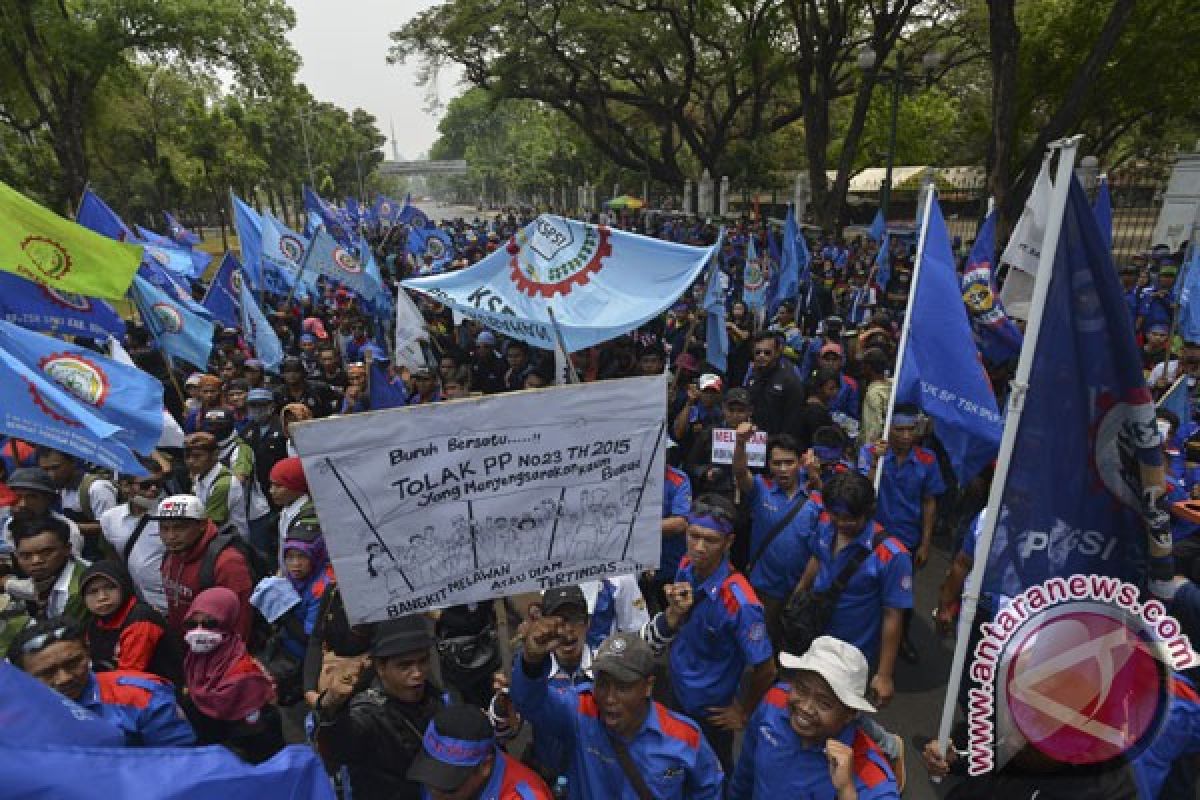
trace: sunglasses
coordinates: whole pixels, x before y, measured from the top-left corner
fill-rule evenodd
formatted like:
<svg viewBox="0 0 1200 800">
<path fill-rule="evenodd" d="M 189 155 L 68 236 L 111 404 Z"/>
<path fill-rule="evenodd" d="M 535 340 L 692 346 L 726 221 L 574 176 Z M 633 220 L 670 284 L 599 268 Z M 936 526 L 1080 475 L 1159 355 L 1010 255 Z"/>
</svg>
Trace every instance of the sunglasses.
<svg viewBox="0 0 1200 800">
<path fill-rule="evenodd" d="M 185 630 L 205 629 L 206 630 L 219 630 L 219 625 L 216 621 L 189 619 L 184 621 L 183 626 Z"/>
<path fill-rule="evenodd" d="M 774 349 L 755 349 L 753 352 L 754 355 L 764 355 L 769 356 L 775 353 Z"/>
<path fill-rule="evenodd" d="M 131 487 L 136 490 L 156 490 L 162 488 L 164 482 L 160 480 L 151 480 L 149 481 L 136 481 L 131 483 Z"/>
</svg>

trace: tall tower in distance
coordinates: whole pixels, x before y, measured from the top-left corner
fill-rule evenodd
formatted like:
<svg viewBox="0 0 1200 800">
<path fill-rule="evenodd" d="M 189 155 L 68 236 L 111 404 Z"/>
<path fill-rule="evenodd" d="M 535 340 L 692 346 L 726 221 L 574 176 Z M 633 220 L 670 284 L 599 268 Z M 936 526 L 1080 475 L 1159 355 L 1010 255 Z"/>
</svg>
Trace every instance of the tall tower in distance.
<svg viewBox="0 0 1200 800">
<path fill-rule="evenodd" d="M 393 161 L 399 161 L 400 159 L 397 140 L 396 139 L 394 124 L 394 117 L 390 121 L 391 135 L 392 157 Z"/>
</svg>

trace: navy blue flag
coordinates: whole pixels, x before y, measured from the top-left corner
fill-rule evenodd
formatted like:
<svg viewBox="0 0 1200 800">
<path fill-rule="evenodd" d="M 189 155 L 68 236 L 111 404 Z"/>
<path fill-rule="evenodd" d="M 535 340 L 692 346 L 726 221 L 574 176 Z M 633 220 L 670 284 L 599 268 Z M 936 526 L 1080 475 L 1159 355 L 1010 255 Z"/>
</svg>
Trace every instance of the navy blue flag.
<svg viewBox="0 0 1200 800">
<path fill-rule="evenodd" d="M 263 764 L 250 765 L 223 746 L 176 748 L 69 747 L 58 745 L 31 745 L 23 743 L 0 748 L 0 774 L 4 775 L 6 797 L 51 798 L 58 800 L 88 800 L 94 798 L 168 798 L 172 800 L 264 800 L 268 798 L 304 798 L 314 800 L 334 800 L 335 794 L 319 757 L 308 745 L 289 745 Z"/>
<path fill-rule="evenodd" d="M 455 257 L 455 250 L 452 238 L 445 232 L 436 228 L 414 228 L 409 230 L 407 237 L 407 250 L 414 255 L 418 262 L 418 268 L 422 274 L 434 274 L 442 272 L 445 268 Z M 432 259 L 431 269 L 428 273 L 424 269 L 424 258 L 428 254 Z"/>
<path fill-rule="evenodd" d="M 186 228 L 169 212 L 163 211 L 167 225 L 167 229 L 171 238 L 177 243 L 186 247 L 192 247 L 202 242 L 200 237 Z"/>
<path fill-rule="evenodd" d="M 886 291 L 887 285 L 890 280 L 891 265 L 890 262 L 890 235 L 885 232 L 876 257 L 876 276 L 875 281 L 877 285 Z"/>
<path fill-rule="evenodd" d="M 374 215 L 379 224 L 386 223 L 390 225 L 396 224 L 403 206 L 385 195 L 379 195 L 377 198 L 373 208 Z"/>
<path fill-rule="evenodd" d="M 369 368 L 369 397 L 371 410 L 379 410 L 407 405 L 408 391 L 402 379 L 398 377 L 393 378 L 388 375 L 388 365 L 386 361 L 371 360 Z"/>
<path fill-rule="evenodd" d="M 1141 584 L 1146 564 L 1146 532 L 1142 511 L 1142 485 L 1162 484 L 1162 459 L 1152 397 L 1147 388 L 1129 314 L 1117 276 L 1083 188 L 1072 178 L 1032 365 L 1028 391 L 1015 442 L 985 576 L 985 591 L 1010 596 L 1053 576 L 1096 573 Z"/>
<path fill-rule="evenodd" d="M 3 319 L 31 330 L 59 334 L 68 334 L 104 339 L 110 334 L 122 339 L 125 331 L 125 323 L 110 304 L 100 299 L 63 292 L 42 284 L 30 281 L 12 273 L 0 271 L 0 315 Z"/>
<path fill-rule="evenodd" d="M 807 278 L 809 255 L 807 244 L 797 225 L 794 213 L 794 208 L 789 206 L 788 214 L 785 223 L 782 242 L 782 261 L 777 272 L 779 280 L 773 280 L 770 285 L 767 305 L 769 317 L 773 317 L 784 300 L 795 299 L 801 284 Z"/>
<path fill-rule="evenodd" d="M 998 410 L 993 390 L 974 343 L 965 308 L 959 300 L 960 292 L 953 253 L 938 200 L 933 196 L 917 280 L 906 322 L 909 328 L 896 391 L 896 402 L 915 403 L 933 420 L 936 434 L 943 446 L 962 486 L 995 458 L 1003 431 L 1003 419 Z"/>
<path fill-rule="evenodd" d="M 120 241 L 136 242 L 139 238 L 104 201 L 94 192 L 90 189 L 85 189 L 76 216 L 76 223 L 110 238 Z"/>
<path fill-rule="evenodd" d="M 5 411 L 0 417 L 0 432 L 68 452 L 88 462 L 137 475 L 147 473 L 134 454 L 149 454 L 162 436 L 162 383 L 135 367 L 123 364 L 80 347 L 0 321 L 0 405 Z"/>
<path fill-rule="evenodd" d="M 215 327 L 211 321 L 194 313 L 184 304 L 146 279 L 140 273 L 135 276 L 130 292 L 146 325 L 150 330 L 162 351 L 171 357 L 180 359 L 201 370 L 205 369 L 210 355 Z"/>
<path fill-rule="evenodd" d="M 961 279 L 962 298 L 967 310 L 979 349 L 986 361 L 992 364 L 1002 364 L 1019 355 L 1023 339 L 1020 330 L 1006 312 L 995 283 L 995 273 L 992 266 L 995 250 L 995 227 L 996 215 L 994 211 L 985 220 L 978 232 Z"/>
<path fill-rule="evenodd" d="M 1106 178 L 1101 178 L 1099 187 L 1093 207 L 1093 213 L 1107 250 L 1111 253 L 1113 242 L 1113 211 L 1109 184 Z"/>
<path fill-rule="evenodd" d="M 886 233 L 886 223 L 881 209 L 877 209 L 876 214 L 866 235 L 872 240 L 878 243 L 882 242 Z"/>
<path fill-rule="evenodd" d="M 228 327 L 238 327 L 240 323 L 240 311 L 238 299 L 241 295 L 241 285 L 243 281 L 241 267 L 233 253 L 226 252 L 202 303 L 203 307 L 211 314 L 213 319 Z"/>
<path fill-rule="evenodd" d="M 403 208 L 399 211 L 396 217 L 396 221 L 401 224 L 405 224 L 415 229 L 423 229 L 431 226 L 430 220 L 426 214 L 418 208 L 411 204 L 411 195 L 407 195 L 405 201 Z"/>
<path fill-rule="evenodd" d="M 0 749 L 16 746 L 67 745 L 107 747 L 125 747 L 125 736 L 121 730 L 53 690 L 6 661 L 0 660 L 0 706 L 3 710 L 0 720 Z"/>
<path fill-rule="evenodd" d="M 351 236 L 345 225 L 341 215 L 338 211 L 320 197 L 310 187 L 304 186 L 304 196 L 305 208 L 309 211 L 318 215 L 321 219 L 326 231 L 339 243 L 346 246 L 351 246 Z"/>
</svg>

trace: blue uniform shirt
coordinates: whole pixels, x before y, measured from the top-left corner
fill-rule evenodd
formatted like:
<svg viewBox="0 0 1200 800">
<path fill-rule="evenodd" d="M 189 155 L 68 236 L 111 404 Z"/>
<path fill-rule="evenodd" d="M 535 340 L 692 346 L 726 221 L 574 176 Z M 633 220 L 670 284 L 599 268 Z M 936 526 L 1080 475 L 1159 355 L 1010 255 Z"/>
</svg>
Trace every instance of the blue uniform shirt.
<svg viewBox="0 0 1200 800">
<path fill-rule="evenodd" d="M 752 558 L 766 537 L 787 514 L 794 504 L 805 504 L 807 494 L 803 487 L 803 473 L 797 479 L 799 486 L 794 494 L 790 497 L 769 478 L 755 474 L 750 490 L 746 493 L 745 500 L 749 505 L 751 517 L 751 529 L 748 552 Z M 797 514 L 788 525 L 789 529 L 797 525 L 801 512 Z M 780 537 L 776 538 L 768 550 L 773 549 Z"/>
<path fill-rule="evenodd" d="M 1132 763 L 1140 797 L 1149 798 L 1191 796 L 1193 787 L 1188 787 L 1186 794 L 1163 789 L 1173 765 L 1179 758 L 1200 753 L 1200 697 L 1190 683 L 1179 675 L 1172 675 L 1170 689 L 1171 696 L 1166 719 L 1161 730 L 1150 746 L 1139 754 Z"/>
<path fill-rule="evenodd" d="M 876 517 L 888 532 L 899 539 L 910 549 L 915 549 L 921 541 L 922 503 L 925 497 L 937 497 L 946 491 L 935 454 L 925 448 L 914 446 L 902 463 L 898 463 L 894 451 L 888 449 L 883 458 L 883 473 L 878 493 Z M 875 445 L 864 446 L 860 459 L 860 471 L 867 475 L 875 457 Z"/>
<path fill-rule="evenodd" d="M 801 576 L 811 557 L 810 537 L 814 534 L 817 522 L 823 510 L 819 493 L 813 492 L 785 530 L 781 532 L 752 567 L 749 578 L 756 592 L 769 598 L 781 600 L 789 596 Z"/>
<path fill-rule="evenodd" d="M 555 692 L 548 687 L 549 658 L 545 660 L 542 675 L 532 678 L 527 675 L 519 653 L 512 674 L 511 696 L 518 711 L 539 730 L 563 740 L 569 750 L 568 783 L 573 798 L 601 798 L 605 800 L 639 800 L 619 763 L 611 742 L 611 734 L 603 724 L 590 686 L 580 687 L 569 693 Z M 714 753 L 694 722 L 651 700 L 649 712 L 641 728 L 626 744 L 630 756 L 657 800 L 720 800 L 725 777 Z"/>
<path fill-rule="evenodd" d="M 686 516 L 691 509 L 692 493 L 690 482 L 686 474 L 675 467 L 667 466 L 664 484 L 663 519 L 675 516 Z M 663 537 L 660 561 L 660 568 L 655 578 L 659 582 L 669 581 L 677 568 L 686 551 L 686 535 Z"/>
<path fill-rule="evenodd" d="M 495 751 L 495 759 L 492 772 L 487 783 L 476 797 L 480 800 L 510 800 L 515 797 L 524 800 L 541 800 L 549 797 L 541 780 L 526 767 L 497 747 Z M 429 800 L 431 796 L 426 788 L 422 787 L 421 796 L 424 800 Z"/>
<path fill-rule="evenodd" d="M 861 405 L 858 381 L 848 376 L 842 374 L 840 389 L 830 405 L 829 412 L 840 412 L 853 419 L 857 420 L 861 419 Z"/>
<path fill-rule="evenodd" d="M 898 539 L 888 536 L 861 564 L 838 599 L 827 634 L 857 646 L 873 668 L 877 664 L 881 641 L 883 608 L 912 609 L 912 563 L 910 553 Z M 882 529 L 877 522 L 870 520 L 856 540 L 844 547 L 834 556 L 832 550 L 837 531 L 828 514 L 823 514 L 813 538 L 813 553 L 819 563 L 819 571 L 813 589 L 822 592 L 830 587 L 856 549 L 869 549 L 875 532 Z"/>
<path fill-rule="evenodd" d="M 692 717 L 707 717 L 709 707 L 728 705 L 734 700 L 742 674 L 747 666 L 756 666 L 773 658 L 773 650 L 766 633 L 763 608 L 746 578 L 732 568 L 727 558 L 704 582 L 698 582 L 689 560 L 684 558 L 675 580 L 692 584 L 695 599 L 692 610 L 670 646 L 669 660 L 672 689 L 683 710 Z"/>
<path fill-rule="evenodd" d="M 1142 330 L 1147 331 L 1150 326 L 1158 324 L 1170 326 L 1172 321 L 1173 311 L 1173 304 L 1170 299 L 1171 290 L 1163 290 L 1167 292 L 1166 298 L 1157 297 L 1157 289 L 1148 287 L 1144 292 L 1139 303 L 1138 314 L 1142 319 Z"/>
<path fill-rule="evenodd" d="M 194 731 L 176 702 L 173 688 L 171 684 L 153 675 L 124 670 L 90 674 L 88 683 L 78 701 L 79 705 L 110 722 L 122 730 L 129 745 L 153 747 L 190 746 L 196 743 Z"/>
<path fill-rule="evenodd" d="M 729 784 L 728 800 L 831 800 L 836 798 L 823 745 L 806 746 L 790 726 L 787 702 L 789 689 L 786 684 L 778 684 L 767 693 L 748 723 L 740 755 Z M 893 772 L 883 755 L 855 720 L 835 737 L 853 749 L 853 772 L 855 786 L 859 800 L 898 800 L 899 794 Z"/>
</svg>

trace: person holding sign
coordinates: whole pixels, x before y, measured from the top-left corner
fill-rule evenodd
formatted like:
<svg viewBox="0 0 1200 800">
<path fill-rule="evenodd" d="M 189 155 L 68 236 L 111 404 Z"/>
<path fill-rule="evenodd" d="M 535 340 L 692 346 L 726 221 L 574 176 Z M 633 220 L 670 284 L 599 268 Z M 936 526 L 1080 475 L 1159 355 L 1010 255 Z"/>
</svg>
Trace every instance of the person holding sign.
<svg viewBox="0 0 1200 800">
<path fill-rule="evenodd" d="M 775 678 L 774 654 L 766 630 L 762 606 L 746 578 L 734 568 L 727 557 L 733 542 L 734 510 L 731 503 L 718 495 L 702 495 L 694 504 L 688 516 L 687 553 L 676 575 L 676 583 L 667 587 L 669 597 L 685 597 L 690 593 L 697 598 L 681 625 L 675 622 L 669 612 L 657 614 L 643 630 L 648 642 L 661 653 L 668 645 L 672 695 L 679 708 L 698 721 L 726 771 L 731 770 L 734 733 L 742 729 Z M 749 676 L 742 681 L 748 666 Z"/>
</svg>

